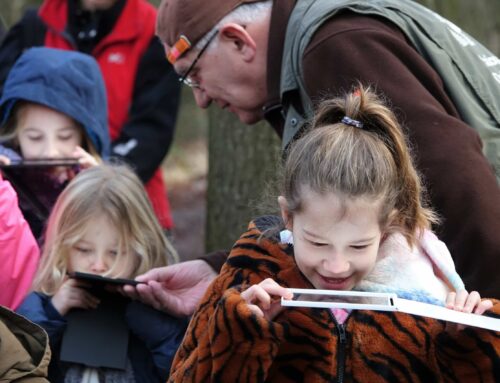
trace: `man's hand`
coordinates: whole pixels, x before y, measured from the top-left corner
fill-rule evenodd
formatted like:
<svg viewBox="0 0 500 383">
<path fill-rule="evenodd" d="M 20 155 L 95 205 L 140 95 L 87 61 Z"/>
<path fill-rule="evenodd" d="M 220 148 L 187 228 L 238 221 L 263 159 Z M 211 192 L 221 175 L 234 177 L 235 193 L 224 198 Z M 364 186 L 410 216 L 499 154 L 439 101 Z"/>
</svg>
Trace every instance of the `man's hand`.
<svg viewBox="0 0 500 383">
<path fill-rule="evenodd" d="M 11 161 L 9 157 L 2 155 L 0 155 L 0 164 L 3 165 L 10 165 Z"/>
<path fill-rule="evenodd" d="M 136 281 L 145 282 L 134 286 L 124 286 L 123 290 L 126 295 L 139 300 L 169 314 L 177 316 L 188 316 L 192 314 L 206 291 L 208 286 L 215 278 L 217 274 L 205 261 L 199 260 L 193 260 L 180 263 L 169 266 L 153 269 L 144 274 L 137 277 Z"/>
</svg>

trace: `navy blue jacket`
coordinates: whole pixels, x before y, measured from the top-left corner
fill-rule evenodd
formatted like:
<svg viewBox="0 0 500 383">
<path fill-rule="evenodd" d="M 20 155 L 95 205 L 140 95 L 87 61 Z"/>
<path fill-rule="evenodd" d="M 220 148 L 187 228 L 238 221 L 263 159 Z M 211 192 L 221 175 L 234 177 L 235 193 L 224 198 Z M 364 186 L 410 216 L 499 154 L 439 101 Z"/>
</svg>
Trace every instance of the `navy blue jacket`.
<svg viewBox="0 0 500 383">
<path fill-rule="evenodd" d="M 98 153 L 104 158 L 110 157 L 110 139 L 108 129 L 106 92 L 103 78 L 97 62 L 90 56 L 81 53 L 43 47 L 37 47 L 26 50 L 16 62 L 9 73 L 3 88 L 3 92 L 0 102 L 3 123 L 8 119 L 15 103 L 22 100 L 41 104 L 69 116 L 82 125 Z"/>
<path fill-rule="evenodd" d="M 187 318 L 182 319 L 172 317 L 151 307 L 136 301 L 131 301 L 127 306 L 125 316 L 126 322 L 131 332 L 129 341 L 128 356 L 133 368 L 136 382 L 146 383 L 153 382 L 165 382 L 170 372 L 170 367 L 176 352 L 183 338 L 188 322 Z M 63 382 L 64 378 L 61 373 L 64 369 L 64 364 L 58 360 L 62 337 L 67 322 L 65 318 L 61 316 L 51 303 L 51 297 L 40 293 L 30 293 L 16 311 L 38 325 L 45 329 L 49 336 L 49 342 L 51 346 L 52 358 L 49 370 L 49 380 L 53 383 Z"/>
</svg>

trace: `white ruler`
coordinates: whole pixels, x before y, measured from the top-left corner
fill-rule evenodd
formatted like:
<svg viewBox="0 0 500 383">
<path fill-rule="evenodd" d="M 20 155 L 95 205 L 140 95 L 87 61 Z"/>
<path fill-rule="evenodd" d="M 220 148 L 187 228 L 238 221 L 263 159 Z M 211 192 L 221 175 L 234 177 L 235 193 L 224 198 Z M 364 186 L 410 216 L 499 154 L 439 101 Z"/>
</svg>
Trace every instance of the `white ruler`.
<svg viewBox="0 0 500 383">
<path fill-rule="evenodd" d="M 293 299 L 288 300 L 281 297 L 281 306 L 294 307 L 333 308 L 386 311 L 397 311 L 467 325 L 495 331 L 500 331 L 500 319 L 479 315 L 456 311 L 440 306 L 399 298 L 396 294 L 335 290 L 299 289 L 289 289 L 294 295 Z"/>
</svg>

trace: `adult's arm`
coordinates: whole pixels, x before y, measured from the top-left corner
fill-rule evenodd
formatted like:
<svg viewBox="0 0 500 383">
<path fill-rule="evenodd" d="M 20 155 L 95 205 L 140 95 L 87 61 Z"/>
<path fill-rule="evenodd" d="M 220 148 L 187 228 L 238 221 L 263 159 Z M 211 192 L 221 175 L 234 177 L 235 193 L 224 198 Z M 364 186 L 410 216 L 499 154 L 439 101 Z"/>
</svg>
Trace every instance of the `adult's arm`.
<svg viewBox="0 0 500 383">
<path fill-rule="evenodd" d="M 461 120 L 438 75 L 406 40 L 403 35 L 394 25 L 376 18 L 345 13 L 336 17 L 319 29 L 304 54 L 304 76 L 307 89 L 315 100 L 349 90 L 359 81 L 366 85 L 371 84 L 386 97 L 408 133 L 418 169 L 429 192 L 431 205 L 442 216 L 442 223 L 437 229 L 438 236 L 447 244 L 454 259 L 457 270 L 462 277 L 468 290 L 478 290 L 482 296 L 499 297 L 500 292 L 495 265 L 499 262 L 500 242 L 500 192 L 493 170 L 482 153 L 482 144 L 478 134 Z"/>
<path fill-rule="evenodd" d="M 217 250 L 219 251 L 214 251 L 207 254 L 203 255 L 198 258 L 204 261 L 210 265 L 210 267 L 215 271 L 213 272 L 219 273 L 227 258 L 229 254 L 229 250 Z"/>
<path fill-rule="evenodd" d="M 133 93 L 133 98 L 128 119 L 122 129 L 119 136 L 112 144 L 113 156 L 121 158 L 134 167 L 136 172 L 144 183 L 148 181 L 161 164 L 170 147 L 173 137 L 180 96 L 180 84 L 172 67 L 166 60 L 162 46 L 157 38 L 153 37 L 148 48 L 141 59 L 139 65 Z"/>
</svg>

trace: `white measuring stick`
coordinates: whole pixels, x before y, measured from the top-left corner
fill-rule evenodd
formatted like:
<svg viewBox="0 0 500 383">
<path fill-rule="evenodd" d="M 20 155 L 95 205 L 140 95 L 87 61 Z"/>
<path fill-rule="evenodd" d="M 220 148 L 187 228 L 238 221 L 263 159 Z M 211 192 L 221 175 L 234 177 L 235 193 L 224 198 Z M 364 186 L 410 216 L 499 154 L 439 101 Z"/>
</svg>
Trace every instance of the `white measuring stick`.
<svg viewBox="0 0 500 383">
<path fill-rule="evenodd" d="M 433 318 L 466 325 L 473 326 L 495 331 L 500 331 L 500 319 L 474 314 L 467 313 L 456 311 L 440 306 L 399 298 L 396 294 L 388 293 L 380 293 L 334 290 L 300 289 L 289 289 L 294 295 L 293 299 L 288 300 L 281 297 L 281 306 L 294 307 L 333 308 L 386 311 L 396 311 Z"/>
</svg>

